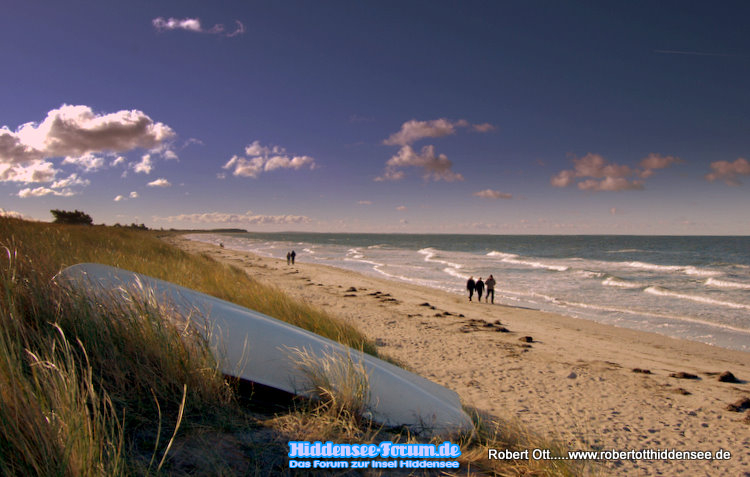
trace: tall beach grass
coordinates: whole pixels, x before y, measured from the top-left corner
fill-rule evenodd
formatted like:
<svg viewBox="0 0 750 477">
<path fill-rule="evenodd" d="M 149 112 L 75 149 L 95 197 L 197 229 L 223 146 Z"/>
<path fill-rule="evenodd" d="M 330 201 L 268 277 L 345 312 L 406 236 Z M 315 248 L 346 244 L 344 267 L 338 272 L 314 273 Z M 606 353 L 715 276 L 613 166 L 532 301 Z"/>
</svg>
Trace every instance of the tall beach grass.
<svg viewBox="0 0 750 477">
<path fill-rule="evenodd" d="M 145 300 L 125 304 L 116 300 L 95 300 L 59 286 L 51 279 L 63 267 L 81 262 L 96 262 L 115 266 L 174 282 L 257 310 L 373 354 L 375 347 L 355 330 L 321 311 L 293 301 L 276 289 L 254 281 L 241 270 L 223 265 L 208 257 L 188 254 L 159 240 L 158 233 L 109 227 L 44 224 L 0 217 L 0 475 L 108 476 L 113 475 L 294 475 L 286 465 L 289 440 L 333 440 L 337 442 L 424 442 L 404 429 L 383 429 L 366 418 L 367 377 L 332 358 L 298 355 L 299 366 L 307 370 L 317 401 L 299 401 L 296 407 L 272 414 L 238 402 L 236 383 L 221 374 L 207 338 L 178 326 L 186 317 L 168 315 Z M 475 416 L 478 432 L 456 438 L 462 447 L 462 469 L 456 475 L 577 475 L 586 470 L 573 463 L 491 462 L 486 459 L 487 448 L 523 449 L 548 446 L 547 441 L 524 431 L 521 426 L 483 422 Z M 336 383 L 330 382 L 331 373 L 343 376 Z"/>
</svg>

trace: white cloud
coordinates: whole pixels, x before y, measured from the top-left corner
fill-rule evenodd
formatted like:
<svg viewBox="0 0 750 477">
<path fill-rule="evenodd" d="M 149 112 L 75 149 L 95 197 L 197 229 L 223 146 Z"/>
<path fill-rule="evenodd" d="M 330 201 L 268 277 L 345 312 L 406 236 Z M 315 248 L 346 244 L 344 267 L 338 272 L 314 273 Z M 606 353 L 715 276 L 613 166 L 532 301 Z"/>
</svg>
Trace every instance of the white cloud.
<svg viewBox="0 0 750 477">
<path fill-rule="evenodd" d="M 372 205 L 373 203 L 372 201 L 366 200 L 362 200 L 357 202 L 358 205 Z"/>
<path fill-rule="evenodd" d="M 652 153 L 638 163 L 644 169 L 640 174 L 642 178 L 646 178 L 652 176 L 654 170 L 667 168 L 673 164 L 682 163 L 682 160 L 673 156 L 664 156 L 660 154 Z"/>
<path fill-rule="evenodd" d="M 245 154 L 249 157 L 243 157 L 235 155 L 221 168 L 231 170 L 234 176 L 257 178 L 262 172 L 268 172 L 279 169 L 291 169 L 298 170 L 306 168 L 312 170 L 317 168 L 314 158 L 305 155 L 301 156 L 290 156 L 286 154 L 286 149 L 278 146 L 263 146 L 257 140 L 245 147 Z M 268 156 L 274 154 L 271 158 Z"/>
<path fill-rule="evenodd" d="M 116 166 L 124 163 L 125 161 L 125 157 L 123 156 L 118 156 L 117 158 L 112 161 L 111 166 Z"/>
<path fill-rule="evenodd" d="M 123 195 L 118 195 L 113 199 L 116 203 L 117 202 L 128 200 L 128 198 L 132 199 L 139 198 L 139 194 L 135 191 L 131 191 L 133 192 L 130 192 L 129 196 L 127 197 Z"/>
<path fill-rule="evenodd" d="M 0 217 L 12 218 L 28 220 L 34 220 L 29 217 L 23 214 L 16 211 L 6 210 L 2 208 L 0 208 Z"/>
<path fill-rule="evenodd" d="M 622 165 L 606 161 L 601 155 L 590 153 L 583 157 L 572 159 L 575 167 L 571 170 L 563 170 L 551 178 L 550 183 L 556 187 L 567 187 L 577 182 L 577 186 L 580 190 L 601 191 L 644 190 L 644 180 L 629 178 L 635 176 L 642 179 L 650 178 L 656 169 L 664 169 L 674 164 L 683 162 L 678 158 L 671 156 L 663 156 L 654 152 L 639 162 L 640 168 L 632 168 L 627 165 Z"/>
<path fill-rule="evenodd" d="M 81 178 L 75 172 L 66 178 L 53 182 L 50 187 L 53 189 L 67 188 L 73 186 L 86 186 L 90 185 L 90 180 Z"/>
<path fill-rule="evenodd" d="M 87 173 L 105 167 L 104 155 L 119 153 L 139 148 L 162 151 L 175 136 L 174 131 L 165 124 L 156 122 L 139 110 L 123 110 L 107 114 L 94 113 L 90 107 L 83 105 L 64 105 L 50 111 L 41 123 L 28 122 L 12 132 L 7 126 L 0 127 L 0 181 L 13 181 L 29 183 L 53 181 L 57 172 L 53 163 L 46 159 L 65 157 L 60 163 L 78 166 Z M 113 165 L 121 164 L 125 159 L 121 156 L 113 161 Z"/>
<path fill-rule="evenodd" d="M 394 145 L 403 146 L 410 145 L 419 140 L 425 138 L 436 138 L 456 134 L 456 128 L 470 128 L 476 132 L 488 132 L 494 130 L 494 126 L 488 123 L 472 125 L 466 120 L 451 121 L 442 117 L 441 119 L 424 121 L 411 120 L 403 123 L 399 132 L 393 134 L 382 142 L 386 145 Z"/>
<path fill-rule="evenodd" d="M 123 110 L 108 114 L 95 114 L 90 107 L 82 105 L 63 105 L 58 109 L 49 111 L 46 119 L 40 124 L 28 123 L 22 126 L 16 133 L 22 143 L 43 153 L 45 157 L 71 156 L 75 157 L 103 151 L 122 152 L 138 148 L 151 149 L 161 145 L 175 136 L 173 130 L 162 123 L 156 123 L 141 111 L 135 110 Z"/>
<path fill-rule="evenodd" d="M 622 177 L 606 177 L 602 180 L 588 179 L 578 183 L 578 188 L 582 190 L 599 191 L 612 191 L 635 190 L 640 190 L 644 189 L 643 181 L 635 180 L 631 181 Z"/>
<path fill-rule="evenodd" d="M 235 155 L 223 166 L 223 169 L 233 170 L 232 174 L 235 176 L 257 178 L 259 174 L 263 171 L 263 167 L 265 162 L 264 158 L 260 157 L 256 157 L 249 159 Z"/>
<path fill-rule="evenodd" d="M 436 181 L 443 180 L 449 182 L 456 181 L 460 181 L 464 179 L 462 175 L 452 171 L 452 163 L 444 154 L 436 155 L 433 145 L 423 147 L 421 153 L 416 153 L 409 145 L 402 147 L 397 154 L 391 157 L 386 163 L 386 170 L 383 176 L 377 177 L 375 181 L 394 180 L 404 179 L 405 175 L 400 169 L 407 167 L 415 167 L 423 169 L 423 176 L 424 180 L 432 180 Z"/>
<path fill-rule="evenodd" d="M 187 18 L 181 19 L 173 18 L 165 19 L 161 16 L 152 20 L 152 25 L 159 31 L 183 30 L 196 33 L 216 34 L 229 37 L 233 37 L 245 33 L 245 26 L 239 21 L 235 19 L 235 29 L 231 32 L 225 34 L 225 27 L 221 24 L 217 24 L 209 29 L 204 29 L 199 18 Z"/>
<path fill-rule="evenodd" d="M 65 197 L 76 195 L 74 191 L 66 188 L 58 191 L 50 188 L 44 187 L 38 187 L 33 189 L 29 188 L 24 188 L 18 192 L 18 197 L 24 198 L 33 197 L 41 197 L 51 195 Z"/>
<path fill-rule="evenodd" d="M 55 179 L 58 170 L 54 168 L 54 164 L 47 161 L 38 160 L 28 163 L 23 163 L 9 164 L 0 162 L 0 182 L 21 182 L 25 184 L 43 182 L 49 182 Z"/>
<path fill-rule="evenodd" d="M 151 154 L 146 154 L 142 156 L 141 160 L 137 163 L 132 164 L 133 170 L 137 173 L 141 173 L 150 174 L 153 168 L 153 163 L 151 159 Z"/>
<path fill-rule="evenodd" d="M 16 133 L 12 132 L 5 125 L 0 130 L 0 163 L 11 164 L 20 164 L 34 162 L 41 160 L 44 156 L 43 152 L 27 144 L 23 143 Z"/>
<path fill-rule="evenodd" d="M 199 214 L 183 214 L 165 217 L 154 217 L 154 220 L 168 222 L 183 222 L 213 224 L 236 225 L 240 225 L 295 224 L 308 223 L 312 221 L 306 216 L 280 215 L 273 216 L 269 215 L 257 215 L 249 211 L 244 214 L 238 214 L 214 212 Z"/>
<path fill-rule="evenodd" d="M 479 197 L 490 199 L 512 199 L 513 195 L 509 193 L 505 193 L 495 190 L 490 189 L 486 189 L 474 193 L 473 195 Z"/>
<path fill-rule="evenodd" d="M 407 207 L 402 205 L 397 207 L 396 206 L 396 210 L 401 211 L 406 211 L 407 209 Z"/>
<path fill-rule="evenodd" d="M 163 178 L 159 178 L 147 184 L 147 185 L 151 187 L 159 187 L 164 188 L 169 187 L 172 185 L 171 184 L 167 179 Z"/>
<path fill-rule="evenodd" d="M 483 133 L 489 132 L 495 130 L 495 126 L 489 123 L 484 123 L 480 124 L 472 125 L 472 129 L 476 132 Z"/>
<path fill-rule="evenodd" d="M 411 120 L 403 123 L 400 130 L 383 141 L 385 145 L 401 146 L 399 152 L 388 160 L 383 175 L 376 177 L 374 181 L 395 181 L 402 180 L 405 176 L 405 172 L 400 168 L 407 167 L 419 167 L 424 169 L 423 179 L 438 181 L 440 180 L 449 181 L 463 180 L 463 176 L 451 170 L 452 164 L 444 154 L 437 155 L 432 145 L 423 147 L 421 153 L 417 154 L 411 146 L 413 143 L 425 138 L 437 138 L 455 134 L 458 128 L 468 128 L 476 132 L 485 133 L 494 130 L 494 126 L 488 123 L 472 125 L 465 119 L 454 121 L 443 118 L 425 121 Z"/>
<path fill-rule="evenodd" d="M 738 186 L 742 184 L 738 176 L 745 175 L 750 175 L 750 162 L 743 158 L 739 158 L 732 162 L 726 161 L 716 161 L 711 163 L 710 165 L 712 172 L 706 175 L 705 178 L 712 182 L 716 180 L 723 180 L 727 185 L 734 186 Z"/>
<path fill-rule="evenodd" d="M 404 123 L 399 131 L 382 142 L 387 145 L 395 145 L 406 146 L 424 138 L 435 138 L 455 134 L 455 128 L 457 124 L 446 119 L 441 119 L 426 121 L 411 120 Z"/>
<path fill-rule="evenodd" d="M 105 166 L 104 159 L 91 153 L 87 153 L 77 157 L 66 156 L 62 163 L 63 164 L 73 164 L 87 172 L 95 171 Z"/>
</svg>

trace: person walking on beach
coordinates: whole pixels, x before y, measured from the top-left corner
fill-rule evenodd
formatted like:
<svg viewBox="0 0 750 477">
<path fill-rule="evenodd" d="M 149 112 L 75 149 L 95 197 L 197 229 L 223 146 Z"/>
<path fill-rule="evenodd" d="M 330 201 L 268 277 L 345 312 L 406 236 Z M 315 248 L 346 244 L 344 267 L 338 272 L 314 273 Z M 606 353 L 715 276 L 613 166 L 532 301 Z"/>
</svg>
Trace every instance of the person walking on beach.
<svg viewBox="0 0 750 477">
<path fill-rule="evenodd" d="M 467 289 L 469 294 L 469 301 L 472 301 L 473 294 L 475 290 L 476 285 L 472 275 L 468 280 L 466 286 Z"/>
<path fill-rule="evenodd" d="M 287 265 L 290 265 L 291 261 L 291 254 L 289 251 L 286 256 L 287 261 Z"/>
<path fill-rule="evenodd" d="M 292 266 L 293 264 L 294 266 L 296 254 L 294 250 L 292 250 L 290 254 L 291 262 Z"/>
<path fill-rule="evenodd" d="M 490 294 L 492 295 L 491 302 L 493 305 L 494 303 L 494 298 L 495 294 L 494 289 L 496 282 L 493 276 L 491 274 L 485 283 L 487 289 L 486 298 L 485 297 L 486 303 L 490 298 Z"/>
<path fill-rule="evenodd" d="M 485 283 L 483 282 L 481 276 L 477 281 L 475 285 L 478 298 L 478 300 L 481 304 L 481 300 L 483 292 L 485 287 Z"/>
</svg>

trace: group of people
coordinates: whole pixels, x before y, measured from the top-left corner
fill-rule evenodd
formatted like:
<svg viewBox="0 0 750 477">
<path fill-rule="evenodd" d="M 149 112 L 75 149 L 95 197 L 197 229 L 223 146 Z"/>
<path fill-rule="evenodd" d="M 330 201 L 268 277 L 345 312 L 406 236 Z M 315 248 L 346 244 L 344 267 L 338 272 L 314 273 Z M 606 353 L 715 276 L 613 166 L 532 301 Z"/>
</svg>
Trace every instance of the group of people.
<svg viewBox="0 0 750 477">
<path fill-rule="evenodd" d="M 294 250 L 288 252 L 286 256 L 288 265 L 294 265 L 295 261 L 296 254 Z"/>
<path fill-rule="evenodd" d="M 490 301 L 490 294 L 491 296 L 491 303 L 494 303 L 495 294 L 494 290 L 496 282 L 493 276 L 491 274 L 485 282 L 480 276 L 476 282 L 473 278 L 473 276 L 469 278 L 466 285 L 469 295 L 469 300 L 471 302 L 475 291 L 477 294 L 478 300 L 480 303 L 486 286 L 486 293 L 485 300 L 486 302 Z"/>
</svg>

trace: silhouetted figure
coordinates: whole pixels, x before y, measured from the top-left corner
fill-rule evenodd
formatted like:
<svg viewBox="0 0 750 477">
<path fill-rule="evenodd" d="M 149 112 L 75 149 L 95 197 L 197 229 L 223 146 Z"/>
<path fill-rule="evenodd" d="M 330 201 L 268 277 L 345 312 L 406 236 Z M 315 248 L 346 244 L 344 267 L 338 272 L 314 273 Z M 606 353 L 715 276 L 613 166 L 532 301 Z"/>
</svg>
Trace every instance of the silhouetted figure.
<svg viewBox="0 0 750 477">
<path fill-rule="evenodd" d="M 490 301 L 490 295 L 492 296 L 491 301 L 492 304 L 494 304 L 494 300 L 495 294 L 494 290 L 496 282 L 493 276 L 491 274 L 485 283 L 487 289 L 486 296 L 486 301 Z"/>
<path fill-rule="evenodd" d="M 473 281 L 473 276 L 469 278 L 467 282 L 466 287 L 469 293 L 469 301 L 472 301 L 473 294 L 475 290 L 476 285 L 474 279 Z"/>
<path fill-rule="evenodd" d="M 485 283 L 483 282 L 481 276 L 477 281 L 475 285 L 476 290 L 478 298 L 478 301 L 481 302 L 482 295 L 485 287 Z"/>
<path fill-rule="evenodd" d="M 294 250 L 292 250 L 290 254 L 291 262 L 292 266 L 293 264 L 294 266 L 296 254 Z"/>
<path fill-rule="evenodd" d="M 291 260 L 291 252 L 288 252 L 286 256 L 288 266 L 289 264 L 290 266 Z"/>
</svg>

